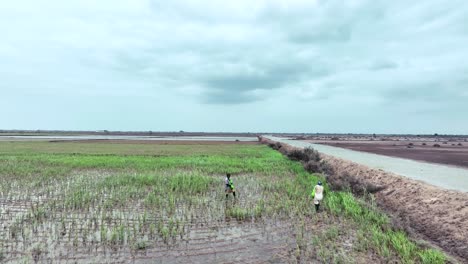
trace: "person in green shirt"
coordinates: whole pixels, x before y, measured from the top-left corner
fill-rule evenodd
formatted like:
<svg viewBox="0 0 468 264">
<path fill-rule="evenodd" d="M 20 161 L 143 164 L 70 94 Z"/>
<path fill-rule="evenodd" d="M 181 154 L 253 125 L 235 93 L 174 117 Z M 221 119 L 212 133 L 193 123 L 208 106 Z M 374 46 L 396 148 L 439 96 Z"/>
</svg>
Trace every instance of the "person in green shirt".
<svg viewBox="0 0 468 264">
<path fill-rule="evenodd" d="M 234 199 L 236 196 L 236 194 L 235 189 L 233 183 L 232 179 L 231 181 L 231 177 L 230 173 L 227 173 L 225 180 L 225 188 L 226 198 L 227 198 L 229 193 L 233 193 Z"/>
</svg>

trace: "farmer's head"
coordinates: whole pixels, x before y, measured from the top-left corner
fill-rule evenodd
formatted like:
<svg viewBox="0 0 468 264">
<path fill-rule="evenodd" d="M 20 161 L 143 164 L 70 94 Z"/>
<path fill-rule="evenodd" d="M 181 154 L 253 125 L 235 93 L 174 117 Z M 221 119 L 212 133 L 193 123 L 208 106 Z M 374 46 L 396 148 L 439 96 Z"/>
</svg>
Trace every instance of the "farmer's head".
<svg viewBox="0 0 468 264">
<path fill-rule="evenodd" d="M 227 175 L 227 178 L 230 178 L 231 174 L 229 173 L 227 173 L 226 177 Z"/>
<path fill-rule="evenodd" d="M 322 183 L 321 180 L 320 182 L 319 180 L 318 185 L 320 185 L 321 187 Z"/>
</svg>

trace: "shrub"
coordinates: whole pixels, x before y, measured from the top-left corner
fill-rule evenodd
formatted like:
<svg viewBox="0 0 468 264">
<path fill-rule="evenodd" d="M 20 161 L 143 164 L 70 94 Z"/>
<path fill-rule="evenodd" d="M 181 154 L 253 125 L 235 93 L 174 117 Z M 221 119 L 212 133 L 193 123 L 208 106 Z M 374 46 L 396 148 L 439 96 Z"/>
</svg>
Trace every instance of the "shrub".
<svg viewBox="0 0 468 264">
<path fill-rule="evenodd" d="M 433 147 L 438 147 L 436 148 L 442 147 L 438 144 L 434 144 Z"/>
<path fill-rule="evenodd" d="M 463 144 L 461 143 L 456 144 L 459 146 L 463 146 Z"/>
<path fill-rule="evenodd" d="M 319 152 L 312 148 L 306 148 L 302 150 L 298 149 L 295 149 L 288 151 L 285 147 L 277 149 L 278 151 L 292 160 L 301 161 L 305 170 L 311 173 L 323 173 L 327 175 L 332 175 L 334 172 L 333 168 L 326 162 L 321 159 Z M 277 146 L 277 144 L 269 144 L 269 146 L 275 149 Z"/>
<path fill-rule="evenodd" d="M 279 152 L 286 156 L 288 155 L 289 151 L 287 150 L 288 149 L 280 146 L 280 148 L 278 150 Z"/>
<path fill-rule="evenodd" d="M 293 150 L 287 153 L 287 157 L 293 160 L 299 161 L 303 161 L 305 162 L 309 161 L 309 158 L 305 151 L 300 150 L 296 149 L 293 149 Z"/>
<path fill-rule="evenodd" d="M 304 153 L 307 157 L 307 160 L 304 161 L 306 161 L 310 160 L 315 161 L 317 162 L 321 160 L 320 154 L 315 149 L 308 147 L 304 149 Z"/>
<path fill-rule="evenodd" d="M 277 142 L 275 143 L 271 143 L 267 144 L 270 145 L 268 146 L 275 150 L 277 150 L 281 149 L 282 146 L 281 143 Z"/>
<path fill-rule="evenodd" d="M 332 175 L 336 172 L 335 171 L 332 166 L 328 163 L 324 161 L 321 161 L 320 166 L 321 172 L 327 175 Z"/>
<path fill-rule="evenodd" d="M 333 190 L 343 191 L 350 191 L 357 195 L 362 195 L 366 193 L 375 193 L 385 189 L 385 186 L 376 185 L 371 183 L 365 183 L 357 177 L 352 175 L 345 171 L 339 174 L 331 174 L 328 178 L 327 176 L 327 181 L 331 186 Z"/>
<path fill-rule="evenodd" d="M 304 166 L 305 170 L 311 173 L 316 173 L 321 171 L 321 167 L 319 162 L 311 160 L 305 163 L 304 162 Z"/>
<path fill-rule="evenodd" d="M 422 143 L 423 146 L 426 146 L 426 143 Z"/>
</svg>

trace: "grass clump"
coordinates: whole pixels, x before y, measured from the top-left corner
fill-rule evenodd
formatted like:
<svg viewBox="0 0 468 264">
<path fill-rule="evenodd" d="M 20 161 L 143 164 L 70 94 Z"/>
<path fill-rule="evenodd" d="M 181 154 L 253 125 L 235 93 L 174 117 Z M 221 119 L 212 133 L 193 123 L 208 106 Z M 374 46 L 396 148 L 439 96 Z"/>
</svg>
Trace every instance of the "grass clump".
<svg viewBox="0 0 468 264">
<path fill-rule="evenodd" d="M 378 210 L 374 205 L 370 205 L 357 199 L 350 192 L 333 192 L 328 194 L 325 203 L 327 207 L 333 214 L 338 215 L 344 214 L 354 220 L 358 224 L 359 230 L 358 232 L 359 242 L 356 248 L 365 250 L 370 248 L 385 258 L 390 259 L 393 255 L 403 263 L 446 263 L 446 256 L 439 251 L 431 249 L 429 250 L 418 247 L 415 242 L 411 241 L 407 235 L 402 231 L 392 229 L 389 218 Z"/>
<path fill-rule="evenodd" d="M 432 249 L 426 249 L 419 252 L 418 253 L 421 263 L 426 264 L 441 264 L 446 263 L 446 259 L 445 255 L 440 252 L 440 251 Z"/>
</svg>

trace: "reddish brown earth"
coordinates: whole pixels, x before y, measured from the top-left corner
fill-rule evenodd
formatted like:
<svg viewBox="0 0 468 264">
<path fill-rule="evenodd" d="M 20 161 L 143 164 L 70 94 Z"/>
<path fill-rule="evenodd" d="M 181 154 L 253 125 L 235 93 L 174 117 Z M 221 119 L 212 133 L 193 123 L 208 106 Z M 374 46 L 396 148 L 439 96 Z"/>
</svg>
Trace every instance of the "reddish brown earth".
<svg viewBox="0 0 468 264">
<path fill-rule="evenodd" d="M 395 142 L 389 141 L 327 141 L 313 140 L 310 142 L 345 148 L 353 150 L 367 152 L 377 154 L 397 157 L 422 161 L 449 165 L 453 165 L 468 168 L 468 143 L 464 142 L 447 142 L 445 145 L 444 142 L 430 142 L 402 141 Z M 440 145 L 440 147 L 434 147 L 434 143 Z"/>
</svg>

